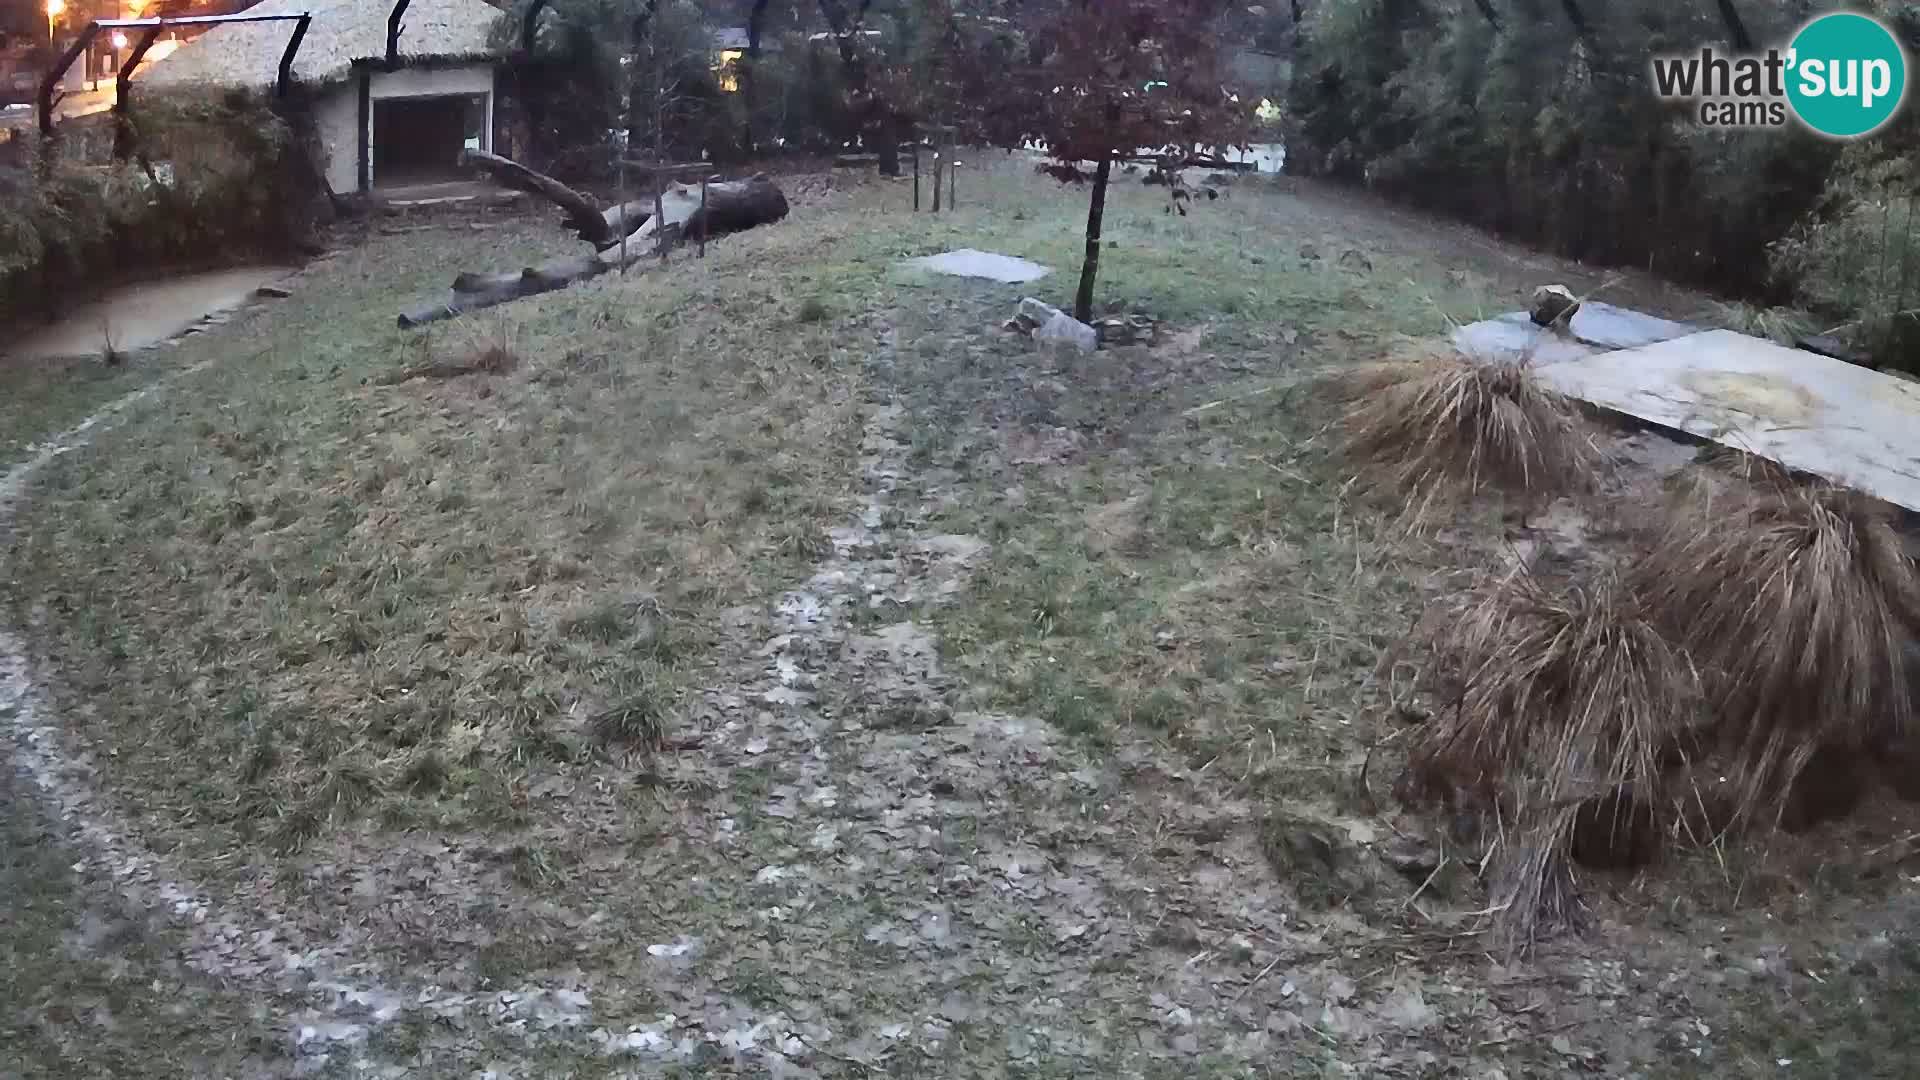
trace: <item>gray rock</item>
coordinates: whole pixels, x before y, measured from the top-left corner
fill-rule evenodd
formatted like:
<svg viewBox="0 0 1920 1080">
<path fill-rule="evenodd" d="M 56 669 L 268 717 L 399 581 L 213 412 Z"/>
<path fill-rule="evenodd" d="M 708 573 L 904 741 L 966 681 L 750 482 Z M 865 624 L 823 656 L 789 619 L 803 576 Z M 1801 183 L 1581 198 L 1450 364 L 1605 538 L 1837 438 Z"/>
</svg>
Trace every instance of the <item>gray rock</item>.
<svg viewBox="0 0 1920 1080">
<path fill-rule="evenodd" d="M 1532 294 L 1529 314 L 1532 321 L 1538 326 L 1566 328 L 1580 308 L 1580 301 L 1567 286 L 1555 284 L 1537 287 Z"/>
<path fill-rule="evenodd" d="M 1158 323 L 1151 315 L 1137 314 L 1114 315 L 1098 320 L 1093 324 L 1101 344 L 1110 346 L 1119 345 L 1150 344 L 1158 338 Z"/>
<path fill-rule="evenodd" d="M 1036 329 L 1044 325 L 1056 316 L 1064 314 L 1061 310 L 1035 298 L 1027 297 L 1019 301 L 1014 318 L 1029 323 Z"/>
<path fill-rule="evenodd" d="M 1056 342 L 1070 346 L 1083 353 L 1092 353 L 1098 348 L 1099 340 L 1097 331 L 1091 326 L 1061 312 L 1056 313 L 1033 333 L 1036 342 L 1051 343 Z"/>
<path fill-rule="evenodd" d="M 279 299 L 290 298 L 293 294 L 291 289 L 275 284 L 264 284 L 256 288 L 255 295 L 260 298 Z"/>
</svg>

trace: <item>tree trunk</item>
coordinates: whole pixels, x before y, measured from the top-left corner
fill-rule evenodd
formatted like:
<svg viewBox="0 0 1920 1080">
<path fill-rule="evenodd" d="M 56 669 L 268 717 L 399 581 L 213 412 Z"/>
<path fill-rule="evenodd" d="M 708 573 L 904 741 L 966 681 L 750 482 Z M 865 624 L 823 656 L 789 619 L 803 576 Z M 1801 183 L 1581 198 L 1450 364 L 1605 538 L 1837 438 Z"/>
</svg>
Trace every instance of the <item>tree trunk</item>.
<svg viewBox="0 0 1920 1080">
<path fill-rule="evenodd" d="M 520 38 L 520 52 L 524 55 L 530 55 L 534 50 L 537 39 L 538 17 L 548 5 L 548 0 L 532 0 L 522 18 Z"/>
<path fill-rule="evenodd" d="M 1498 14 L 1491 0 L 1475 0 L 1476 6 L 1486 21 L 1496 32 L 1500 30 L 1501 26 Z"/>
<path fill-rule="evenodd" d="M 1584 13 L 1580 7 L 1577 0 L 1561 0 L 1561 5 L 1564 13 L 1578 37 L 1584 40 L 1588 38 L 1588 26 Z"/>
<path fill-rule="evenodd" d="M 657 8 L 659 0 L 647 0 L 643 8 L 636 14 L 630 29 L 629 51 L 632 58 L 628 74 L 627 145 L 630 150 L 641 144 L 643 133 L 640 126 L 640 83 L 637 77 L 640 60 L 641 46 L 646 42 L 650 21 Z"/>
<path fill-rule="evenodd" d="M 1101 235 L 1105 200 L 1111 172 L 1112 152 L 1104 152 L 1097 165 L 1093 182 L 1086 234 L 1085 255 L 1074 307 L 1074 317 L 1084 323 L 1091 323 L 1094 292 L 1102 241 Z"/>
<path fill-rule="evenodd" d="M 880 141 L 877 147 L 878 160 L 877 165 L 880 176 L 895 177 L 902 175 L 898 148 L 900 136 L 896 123 L 890 118 L 881 123 Z"/>
<path fill-rule="evenodd" d="M 564 211 L 567 225 L 584 241 L 601 249 L 620 240 L 619 224 L 624 220 L 631 222 L 631 217 L 624 218 L 614 210 L 604 212 L 585 195 L 557 180 L 528 168 L 511 159 L 482 151 L 468 150 L 462 156 L 462 165 L 480 169 L 505 186 L 546 198 Z"/>
<path fill-rule="evenodd" d="M 515 272 L 495 273 L 464 272 L 455 277 L 449 299 L 400 313 L 397 324 L 404 328 L 452 318 L 465 313 L 556 290 L 663 253 L 688 234 L 702 232 L 715 237 L 784 219 L 789 209 L 784 193 L 764 174 L 751 179 L 707 184 L 704 211 L 700 186 L 675 184 L 659 196 L 660 213 L 645 216 L 629 243 L 586 254 L 563 257 Z"/>
<path fill-rule="evenodd" d="M 755 69 L 761 54 L 761 37 L 765 16 L 770 0 L 754 0 L 748 21 L 748 46 L 739 69 L 739 86 L 743 107 L 742 152 L 750 160 L 756 153 L 754 126 L 754 116 L 757 104 L 757 93 L 755 81 Z"/>
<path fill-rule="evenodd" d="M 848 90 L 863 139 L 874 143 L 880 175 L 900 176 L 898 148 L 899 134 L 897 119 L 871 92 L 869 71 L 866 57 L 865 20 L 870 0 L 862 0 L 858 14 L 850 21 L 840 0 L 818 0 L 818 5 L 833 34 L 845 70 Z"/>
<path fill-rule="evenodd" d="M 1717 6 L 1728 31 L 1732 43 L 1737 50 L 1750 53 L 1754 48 L 1753 41 L 1741 17 L 1732 0 L 1717 0 Z"/>
</svg>

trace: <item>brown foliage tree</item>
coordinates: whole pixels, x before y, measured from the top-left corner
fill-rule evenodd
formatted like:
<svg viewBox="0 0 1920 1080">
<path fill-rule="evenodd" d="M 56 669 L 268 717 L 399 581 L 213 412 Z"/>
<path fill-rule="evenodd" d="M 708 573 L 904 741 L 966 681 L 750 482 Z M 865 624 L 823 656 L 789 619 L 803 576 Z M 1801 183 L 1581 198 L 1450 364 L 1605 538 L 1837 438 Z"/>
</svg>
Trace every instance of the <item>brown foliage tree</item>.
<svg viewBox="0 0 1920 1080">
<path fill-rule="evenodd" d="M 995 143 L 1012 149 L 1039 142 L 1055 160 L 1070 164 L 1085 161 L 1094 165 L 1083 267 L 1075 304 L 1076 318 L 1091 319 L 1106 194 L 1114 161 L 1143 153 L 1183 159 L 1196 150 L 1245 145 L 1253 120 L 1253 104 L 1242 102 L 1226 83 L 1227 52 L 1216 23 L 1227 6 L 1222 0 L 1059 0 L 1028 5 L 1021 18 L 1029 45 L 1023 60 L 997 82 L 997 94 L 987 106 L 984 125 Z"/>
</svg>

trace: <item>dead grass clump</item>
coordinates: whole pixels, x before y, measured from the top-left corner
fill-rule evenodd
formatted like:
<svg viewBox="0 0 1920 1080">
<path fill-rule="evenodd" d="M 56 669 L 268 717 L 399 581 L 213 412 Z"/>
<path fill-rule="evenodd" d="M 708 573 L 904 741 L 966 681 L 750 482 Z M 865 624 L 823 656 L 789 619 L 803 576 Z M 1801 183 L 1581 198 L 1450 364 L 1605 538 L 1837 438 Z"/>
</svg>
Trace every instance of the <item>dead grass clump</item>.
<svg viewBox="0 0 1920 1080">
<path fill-rule="evenodd" d="M 1817 328 L 1812 317 L 1803 312 L 1787 308 L 1758 306 L 1742 302 L 1716 302 L 1709 303 L 1706 320 L 1743 334 L 1768 340 L 1787 347 L 1795 347 L 1800 339 L 1815 332 Z"/>
<path fill-rule="evenodd" d="M 1920 623 L 1920 580 L 1885 507 L 1856 493 L 1831 488 L 1766 485 L 1754 491 L 1681 501 L 1665 540 L 1635 569 L 1635 585 L 1670 635 L 1703 664 L 1718 714 L 1714 748 L 1726 761 L 1733 823 L 1745 823 L 1764 811 L 1778 815 L 1795 781 L 1823 748 L 1860 755 L 1910 734 L 1914 721 L 1907 650 Z"/>
<path fill-rule="evenodd" d="M 1605 828 L 1625 839 L 1641 827 L 1635 816 L 1668 800 L 1665 779 L 1669 762 L 1684 757 L 1705 712 L 1697 678 L 1688 657 L 1669 644 L 1620 578 L 1608 572 L 1594 581 L 1555 592 L 1527 576 L 1482 586 L 1460 606 L 1437 611 L 1424 621 L 1415 642 L 1427 656 L 1423 686 L 1436 703 L 1433 719 L 1420 731 L 1410 756 L 1409 776 L 1418 791 L 1462 793 L 1473 808 L 1491 813 L 1502 828 L 1493 883 L 1494 903 L 1512 943 L 1525 945 L 1543 924 L 1567 921 L 1573 914 L 1571 851 L 1579 833 L 1592 844 L 1594 806 L 1617 808 Z"/>
<path fill-rule="evenodd" d="M 515 370 L 522 363 L 521 336 L 518 324 L 504 318 L 463 321 L 457 324 L 452 341 L 445 355 L 414 364 L 380 379 L 381 385 L 395 385 L 422 378 L 443 379 L 475 374 L 502 375 Z"/>
<path fill-rule="evenodd" d="M 1773 488 L 1790 488 L 1799 483 L 1786 467 L 1768 458 L 1735 448 L 1712 442 L 1699 450 L 1694 459 L 1695 464 L 1748 482 Z M 1700 469 L 1691 469 L 1675 475 L 1682 480 L 1696 479 Z M 1692 493 L 1701 494 L 1708 492 L 1706 487 L 1695 487 Z"/>
<path fill-rule="evenodd" d="M 489 320 L 478 320 L 462 325 L 453 353 L 474 373 L 503 374 L 518 368 L 522 361 L 522 334 L 518 323 L 506 318 L 497 318 Z"/>
<path fill-rule="evenodd" d="M 1335 391 L 1344 403 L 1342 452 L 1368 479 L 1408 500 L 1409 513 L 1417 520 L 1437 499 L 1470 497 L 1491 490 L 1543 498 L 1589 489 L 1604 459 L 1572 404 L 1543 387 L 1527 363 L 1476 359 L 1447 347 L 1416 347 L 1336 377 Z"/>
</svg>

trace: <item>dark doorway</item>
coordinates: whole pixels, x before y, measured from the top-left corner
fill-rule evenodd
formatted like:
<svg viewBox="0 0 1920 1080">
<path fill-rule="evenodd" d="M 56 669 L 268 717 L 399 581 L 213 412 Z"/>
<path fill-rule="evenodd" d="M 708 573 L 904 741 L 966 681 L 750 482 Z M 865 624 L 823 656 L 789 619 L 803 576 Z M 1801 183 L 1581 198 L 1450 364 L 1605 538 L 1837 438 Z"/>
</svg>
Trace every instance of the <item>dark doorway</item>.
<svg viewBox="0 0 1920 1080">
<path fill-rule="evenodd" d="M 440 182 L 458 178 L 464 175 L 458 164 L 462 150 L 473 143 L 473 133 L 485 128 L 485 98 L 460 95 L 379 99 L 373 101 L 373 185 L 382 187 Z"/>
</svg>

